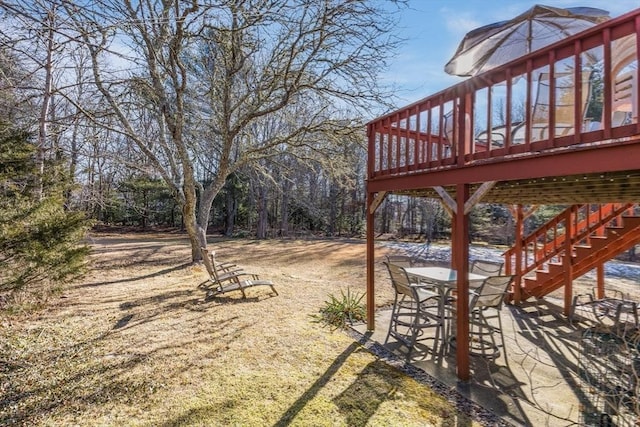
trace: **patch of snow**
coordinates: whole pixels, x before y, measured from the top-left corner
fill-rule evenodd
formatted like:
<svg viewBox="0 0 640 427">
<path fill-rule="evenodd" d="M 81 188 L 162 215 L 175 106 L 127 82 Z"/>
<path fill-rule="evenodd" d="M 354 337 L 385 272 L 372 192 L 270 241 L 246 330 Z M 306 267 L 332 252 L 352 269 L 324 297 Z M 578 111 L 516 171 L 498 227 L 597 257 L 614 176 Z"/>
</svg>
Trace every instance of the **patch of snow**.
<svg viewBox="0 0 640 427">
<path fill-rule="evenodd" d="M 451 262 L 451 246 L 442 244 L 431 244 L 391 241 L 385 241 L 380 244 L 396 252 L 402 252 L 414 258 L 425 261 Z M 640 282 L 640 264 L 628 263 L 617 261 L 610 261 L 605 263 L 605 275 L 633 280 Z M 477 259 L 499 262 L 503 262 L 503 250 L 488 246 L 480 245 L 470 245 L 469 250 L 469 255 L 470 261 Z M 584 275 L 590 279 L 596 279 L 596 272 L 594 270 Z"/>
</svg>

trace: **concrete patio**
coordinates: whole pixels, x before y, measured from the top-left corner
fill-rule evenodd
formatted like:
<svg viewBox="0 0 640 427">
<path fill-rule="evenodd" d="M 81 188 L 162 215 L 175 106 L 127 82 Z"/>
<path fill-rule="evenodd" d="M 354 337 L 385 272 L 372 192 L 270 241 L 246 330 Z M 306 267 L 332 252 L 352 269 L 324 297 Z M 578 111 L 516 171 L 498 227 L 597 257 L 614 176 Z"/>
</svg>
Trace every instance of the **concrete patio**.
<svg viewBox="0 0 640 427">
<path fill-rule="evenodd" d="M 519 306 L 505 305 L 501 311 L 506 349 L 495 361 L 480 357 L 471 357 L 471 379 L 467 382 L 459 382 L 455 373 L 455 351 L 432 353 L 429 349 L 434 341 L 428 339 L 424 345 L 418 344 L 413 352 L 410 365 L 417 368 L 442 386 L 476 403 L 478 407 L 485 408 L 503 421 L 514 425 L 531 426 L 606 425 L 635 426 L 638 419 L 636 392 L 630 397 L 631 382 L 636 384 L 635 365 L 637 361 L 637 346 L 630 350 L 628 345 L 622 347 L 611 344 L 619 341 L 608 340 L 611 323 L 608 318 L 597 319 L 590 307 L 578 307 L 574 321 L 570 322 L 562 313 L 562 300 L 548 297 L 543 300 Z M 407 349 L 391 339 L 385 344 L 391 309 L 376 311 L 376 330 L 368 337 L 392 353 L 397 361 L 404 361 Z M 625 315 L 621 333 L 626 336 L 635 332 Z M 366 324 L 354 327 L 360 334 L 366 334 Z M 612 395 L 611 381 L 617 381 L 616 396 Z M 620 404 L 621 396 L 625 396 L 627 404 Z M 611 365 L 611 357 L 617 357 L 618 361 Z"/>
</svg>

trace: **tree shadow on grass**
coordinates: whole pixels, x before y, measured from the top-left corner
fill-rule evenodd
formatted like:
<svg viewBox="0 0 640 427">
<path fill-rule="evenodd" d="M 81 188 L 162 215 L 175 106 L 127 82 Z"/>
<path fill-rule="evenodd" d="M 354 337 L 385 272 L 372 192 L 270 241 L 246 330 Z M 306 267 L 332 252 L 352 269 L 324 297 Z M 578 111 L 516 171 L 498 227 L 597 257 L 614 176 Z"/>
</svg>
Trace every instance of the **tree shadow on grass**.
<svg viewBox="0 0 640 427">
<path fill-rule="evenodd" d="M 103 281 L 91 283 L 85 283 L 75 286 L 75 288 L 80 288 L 95 287 L 113 284 L 124 283 L 143 280 L 164 275 L 169 273 L 183 269 L 192 265 L 191 263 L 185 263 L 180 265 L 168 268 L 144 275 L 136 277 L 132 277 L 124 278 L 116 280 L 108 281 Z"/>
<path fill-rule="evenodd" d="M 62 409 L 79 413 L 92 406 L 110 403 L 133 402 L 146 396 L 148 390 L 158 386 L 154 380 L 146 377 L 128 375 L 129 371 L 145 361 L 146 355 L 138 353 L 129 353 L 119 358 L 94 358 L 92 349 L 95 342 L 101 341 L 104 335 L 99 335 L 87 341 L 75 343 L 67 348 L 37 349 L 41 365 L 47 366 L 38 373 L 29 372 L 35 370 L 37 362 L 26 363 L 12 371 L 4 372 L 3 385 L 3 393 L 0 397 L 0 414 L 0 425 L 34 425 Z"/>
<path fill-rule="evenodd" d="M 309 389 L 298 398 L 274 425 L 274 427 L 284 427 L 289 425 L 296 416 L 326 385 L 350 356 L 358 349 L 362 347 L 360 344 L 354 342 L 347 347 L 334 361 L 324 373 L 314 383 Z"/>
<path fill-rule="evenodd" d="M 311 387 L 296 400 L 274 425 L 274 427 L 283 427 L 288 426 L 297 415 L 327 384 L 351 355 L 356 351 L 361 348 L 360 344 L 354 342 L 347 347 L 334 361 L 324 373 L 314 383 Z M 169 420 L 162 425 L 163 427 L 178 426 L 200 419 L 209 415 L 215 411 L 210 405 L 203 407 L 192 409 L 174 419 Z"/>
<path fill-rule="evenodd" d="M 126 312 L 116 323 L 113 327 L 114 330 L 121 330 L 151 322 L 167 314 L 188 311 L 206 313 L 211 307 L 203 302 L 202 298 L 192 296 L 198 291 L 194 290 L 174 290 L 164 292 L 151 296 L 134 299 L 123 302 L 119 305 L 120 310 Z"/>
<path fill-rule="evenodd" d="M 369 424 L 370 420 L 378 411 L 379 407 L 386 402 L 411 400 L 411 405 L 415 405 L 423 410 L 427 418 L 421 419 L 426 425 L 440 425 L 444 427 L 467 427 L 472 425 L 471 417 L 455 409 L 452 404 L 429 387 L 417 382 L 407 383 L 407 375 L 382 360 L 377 360 L 368 364 L 358 375 L 351 385 L 333 400 L 345 418 L 346 424 L 353 427 L 363 427 Z"/>
<path fill-rule="evenodd" d="M 401 381 L 389 375 L 385 374 L 390 367 L 384 362 L 380 361 L 376 361 L 369 364 L 359 373 L 357 378 L 347 389 L 334 399 L 334 401 L 341 412 L 346 418 L 346 424 L 354 427 L 365 426 L 381 404 L 387 400 L 394 399 L 395 392 L 401 385 Z"/>
<path fill-rule="evenodd" d="M 201 425 L 203 419 L 209 419 L 213 416 L 218 413 L 220 409 L 212 405 L 206 405 L 204 406 L 190 409 L 183 414 L 173 419 L 171 419 L 159 425 L 159 427 L 179 427 L 187 425 Z"/>
<path fill-rule="evenodd" d="M 360 372 L 355 380 L 341 393 L 333 399 L 336 406 L 345 418 L 346 425 L 358 427 L 367 425 L 383 403 L 397 399 L 411 399 L 426 412 L 434 415 L 443 426 L 471 426 L 471 418 L 463 414 L 457 413 L 450 403 L 436 395 L 432 390 L 424 388 L 422 384 L 416 383 L 416 387 L 420 387 L 425 393 L 414 396 L 398 395 L 398 390 L 406 390 L 407 375 L 381 360 L 377 360 L 370 363 Z M 282 427 L 289 425 L 296 417 L 319 393 L 332 379 L 352 354 L 363 348 L 359 343 L 352 343 L 340 354 L 323 374 L 312 384 L 310 388 L 297 399 L 273 426 Z"/>
<path fill-rule="evenodd" d="M 103 339 L 111 334 L 110 329 L 60 346 L 60 336 L 47 339 L 47 335 L 38 334 L 25 357 L 21 348 L 13 348 L 11 353 L 0 357 L 0 389 L 0 425 L 36 425 L 53 417 L 68 414 L 82 414 L 99 408 L 116 407 L 123 404 L 136 405 L 158 390 L 165 387 L 163 378 L 144 372 L 150 367 L 161 367 L 165 373 L 178 375 L 180 371 L 169 363 L 158 362 L 160 356 L 177 352 L 196 343 L 215 342 L 220 344 L 214 350 L 207 346 L 207 357 L 223 353 L 225 347 L 236 341 L 246 326 L 236 326 L 239 317 L 235 316 L 218 323 L 212 333 L 205 333 L 177 341 L 168 339 L 164 344 L 151 349 L 143 347 L 125 347 L 112 350 L 107 353 L 101 352 Z M 165 425 L 185 425 L 178 422 Z M 2 362 L 5 357 L 10 364 Z"/>
</svg>

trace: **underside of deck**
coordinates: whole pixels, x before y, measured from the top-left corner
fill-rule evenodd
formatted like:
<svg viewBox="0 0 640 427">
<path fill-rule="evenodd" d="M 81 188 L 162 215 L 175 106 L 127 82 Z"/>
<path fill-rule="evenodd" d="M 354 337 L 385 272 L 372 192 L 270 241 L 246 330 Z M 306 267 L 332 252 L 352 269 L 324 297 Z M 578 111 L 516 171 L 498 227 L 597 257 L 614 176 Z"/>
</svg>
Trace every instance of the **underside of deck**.
<svg viewBox="0 0 640 427">
<path fill-rule="evenodd" d="M 455 200 L 457 180 L 469 184 L 472 195 L 486 182 L 496 182 L 483 195 L 481 201 L 485 203 L 536 205 L 548 205 L 593 203 L 640 202 L 640 145 L 637 139 L 634 144 L 618 144 L 605 148 L 599 148 L 570 151 L 553 155 L 534 157 L 500 164 L 490 163 L 470 165 L 466 170 L 443 170 L 397 176 L 369 181 L 369 189 L 376 193 L 386 191 L 396 194 L 419 197 L 441 198 L 437 187 L 441 187 Z"/>
</svg>

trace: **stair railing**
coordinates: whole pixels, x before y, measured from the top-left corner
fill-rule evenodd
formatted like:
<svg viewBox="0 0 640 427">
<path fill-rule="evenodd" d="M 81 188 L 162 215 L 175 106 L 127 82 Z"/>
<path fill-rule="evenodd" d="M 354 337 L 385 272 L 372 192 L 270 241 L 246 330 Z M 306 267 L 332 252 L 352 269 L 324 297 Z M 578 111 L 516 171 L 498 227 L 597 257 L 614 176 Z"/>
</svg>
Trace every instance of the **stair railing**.
<svg viewBox="0 0 640 427">
<path fill-rule="evenodd" d="M 561 262 L 560 258 L 565 252 L 565 231 L 567 227 L 567 221 L 571 221 L 571 234 L 570 239 L 572 247 L 579 244 L 590 245 L 592 236 L 603 236 L 606 225 L 619 225 L 623 214 L 633 214 L 634 204 L 613 203 L 603 205 L 587 204 L 571 206 L 522 239 L 521 269 L 517 269 L 515 251 L 516 245 L 504 253 L 507 274 L 515 273 L 522 276 L 539 268 L 546 263 L 553 261 Z"/>
</svg>

